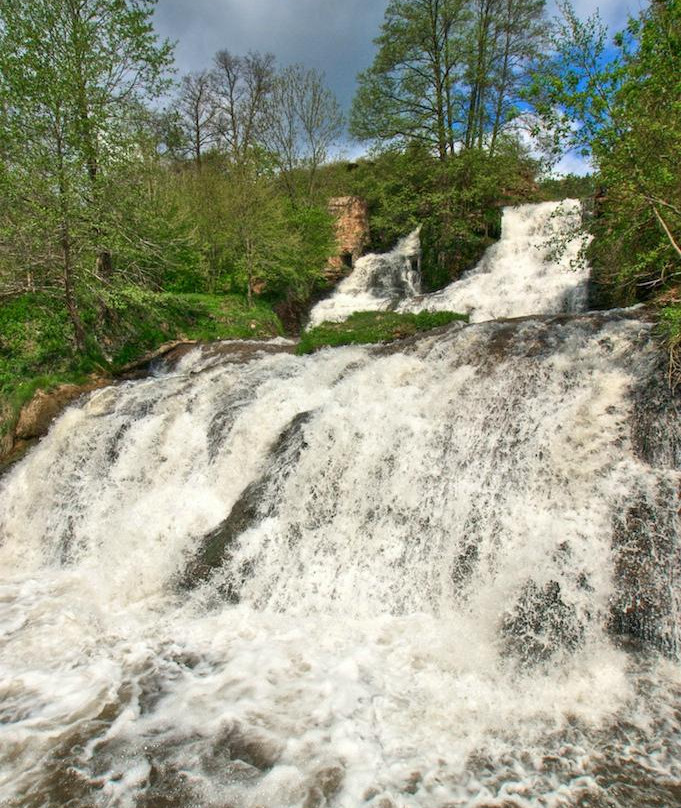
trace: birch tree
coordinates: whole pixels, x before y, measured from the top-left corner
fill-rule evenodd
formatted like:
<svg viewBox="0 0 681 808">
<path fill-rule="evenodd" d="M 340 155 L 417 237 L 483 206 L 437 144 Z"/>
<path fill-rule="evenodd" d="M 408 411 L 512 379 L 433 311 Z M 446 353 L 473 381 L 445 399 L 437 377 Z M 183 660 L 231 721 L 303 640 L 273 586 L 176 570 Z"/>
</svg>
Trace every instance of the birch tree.
<svg viewBox="0 0 681 808">
<path fill-rule="evenodd" d="M 351 131 L 356 137 L 383 145 L 419 142 L 445 160 L 463 148 L 494 149 L 501 131 L 518 113 L 519 90 L 528 73 L 529 67 L 544 43 L 544 0 L 390 0 L 380 34 L 375 41 L 378 47 L 373 65 L 358 76 L 359 86 L 351 112 Z"/>
<path fill-rule="evenodd" d="M 236 163 L 245 163 L 249 158 L 249 154 L 261 141 L 264 125 L 265 107 L 275 79 L 275 63 L 273 55 L 250 52 L 245 56 L 236 56 L 225 49 L 217 53 L 214 60 L 213 78 L 216 104 L 216 114 L 215 125 L 220 145 Z"/>
<path fill-rule="evenodd" d="M 315 70 L 299 65 L 293 65 L 279 72 L 272 84 L 272 90 L 266 106 L 263 134 L 263 143 L 272 156 L 283 178 L 290 198 L 295 202 L 298 195 L 298 189 L 295 179 L 296 169 L 304 169 L 305 183 L 304 194 L 307 199 L 311 198 L 315 189 L 318 169 L 327 160 L 330 148 L 339 140 L 343 127 L 343 117 L 340 107 L 334 95 L 324 84 L 322 75 Z"/>
</svg>

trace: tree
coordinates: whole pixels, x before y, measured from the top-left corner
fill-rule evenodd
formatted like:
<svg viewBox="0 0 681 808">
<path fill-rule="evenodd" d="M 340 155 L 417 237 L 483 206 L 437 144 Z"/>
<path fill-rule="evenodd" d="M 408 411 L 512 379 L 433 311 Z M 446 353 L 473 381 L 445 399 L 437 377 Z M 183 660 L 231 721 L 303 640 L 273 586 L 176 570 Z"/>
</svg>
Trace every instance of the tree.
<svg viewBox="0 0 681 808">
<path fill-rule="evenodd" d="M 604 280 L 615 302 L 628 303 L 645 297 L 681 275 L 681 185 L 677 168 L 681 160 L 681 128 L 678 122 L 681 103 L 681 0 L 657 0 L 636 19 L 630 19 L 627 29 L 615 38 L 613 50 L 609 44 L 607 32 L 597 16 L 582 22 L 568 3 L 562 6 L 563 18 L 554 31 L 554 52 L 536 76 L 531 93 L 544 128 L 551 134 L 554 153 L 574 148 L 593 158 L 603 191 L 595 226 L 596 237 L 591 251 L 606 273 Z"/>
<path fill-rule="evenodd" d="M 142 99 L 157 95 L 164 87 L 164 72 L 171 62 L 171 46 L 158 43 L 151 26 L 152 0 L 0 0 L 0 106 L 5 113 L 0 124 L 4 183 L 9 194 L 19 204 L 24 223 L 18 232 L 5 227 L 3 250 L 10 241 L 14 249 L 30 236 L 32 250 L 41 256 L 50 284 L 56 277 L 71 321 L 78 350 L 85 351 L 86 335 L 79 307 L 79 293 L 88 276 L 105 283 L 112 270 L 109 227 L 116 218 L 108 215 L 109 169 L 130 159 L 135 150 L 134 129 Z"/>
<path fill-rule="evenodd" d="M 215 96 L 217 108 L 216 127 L 219 140 L 223 148 L 236 163 L 243 163 L 249 158 L 249 152 L 261 141 L 266 101 L 271 92 L 275 74 L 274 55 L 250 52 L 244 57 L 234 55 L 224 49 L 216 54 L 213 75 Z"/>
<path fill-rule="evenodd" d="M 281 70 L 272 83 L 272 89 L 267 101 L 263 131 L 263 142 L 268 151 L 272 154 L 284 180 L 291 200 L 295 201 L 297 194 L 295 175 L 296 169 L 303 168 L 306 182 L 305 195 L 309 200 L 314 192 L 318 168 L 327 159 L 330 147 L 339 139 L 343 126 L 343 116 L 337 100 L 332 92 L 324 86 L 323 77 L 316 71 L 300 65 L 294 65 Z"/>
<path fill-rule="evenodd" d="M 468 10 L 464 0 L 392 0 L 387 7 L 380 35 L 375 41 L 378 51 L 372 66 L 357 77 L 359 86 L 351 114 L 351 132 L 359 138 L 391 142 L 417 140 L 436 150 L 441 159 L 454 152 L 454 134 L 461 120 L 457 115 L 455 90 L 462 61 L 462 42 L 458 33 L 467 20 Z"/>
<path fill-rule="evenodd" d="M 390 0 L 377 44 L 378 50 L 373 65 L 358 76 L 359 87 L 351 112 L 351 132 L 360 139 L 373 140 L 385 145 L 415 141 L 422 143 L 444 160 L 462 148 L 494 148 L 503 129 L 519 113 L 515 103 L 529 66 L 542 46 L 544 33 L 543 0 Z"/>
<path fill-rule="evenodd" d="M 204 149 L 217 142 L 218 136 L 217 126 L 218 112 L 214 88 L 214 78 L 208 70 L 186 74 L 182 79 L 174 108 L 176 112 L 185 152 L 189 154 L 200 169 Z"/>
<path fill-rule="evenodd" d="M 238 165 L 232 165 L 225 188 L 228 215 L 226 227 L 233 257 L 236 283 L 246 291 L 248 303 L 252 305 L 254 294 L 265 292 L 271 295 L 304 298 L 321 278 L 322 269 L 333 250 L 333 231 L 329 215 L 308 209 L 307 215 L 293 209 L 288 199 L 279 194 L 266 161 L 252 159 Z"/>
<path fill-rule="evenodd" d="M 521 3 L 514 0 L 500 0 L 495 8 L 494 31 L 489 51 L 490 55 L 486 79 L 484 71 L 478 71 L 480 108 L 477 118 L 477 144 L 480 149 L 483 145 L 485 134 L 489 134 L 489 151 L 493 154 L 505 127 L 519 115 L 522 92 L 529 80 L 531 66 L 535 64 L 547 44 L 547 28 L 543 13 L 544 0 L 527 0 Z M 466 132 L 469 144 L 475 142 L 475 128 Z"/>
</svg>

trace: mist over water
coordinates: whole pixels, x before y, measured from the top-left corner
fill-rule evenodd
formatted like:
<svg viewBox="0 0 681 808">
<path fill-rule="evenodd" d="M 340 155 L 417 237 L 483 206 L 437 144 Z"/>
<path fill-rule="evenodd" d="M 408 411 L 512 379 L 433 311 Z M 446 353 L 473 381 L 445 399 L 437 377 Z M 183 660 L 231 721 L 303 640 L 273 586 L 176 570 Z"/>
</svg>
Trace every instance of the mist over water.
<svg viewBox="0 0 681 808">
<path fill-rule="evenodd" d="M 222 350 L 196 350 L 151 378 L 97 391 L 66 411 L 43 441 L 0 482 L 0 803 L 4 806 L 274 808 L 451 808 L 455 806 L 594 806 L 606 808 L 681 804 L 680 670 L 678 663 L 678 503 L 681 433 L 674 398 L 665 386 L 652 326 L 635 311 L 557 314 L 578 307 L 583 276 L 572 272 L 572 286 L 516 244 L 517 281 L 526 290 L 532 273 L 553 290 L 527 319 L 453 326 L 402 345 L 326 350 L 304 358 L 251 345 L 249 358 Z M 528 298 L 513 286 L 507 247 L 520 227 L 542 229 L 547 207 L 505 212 L 504 239 L 487 256 L 485 269 L 460 282 L 475 313 L 492 310 L 490 289 L 468 298 L 475 277 L 499 274 L 504 303 Z M 401 294 L 415 306 L 440 298 L 418 296 L 417 240 L 402 244 L 401 264 L 412 286 Z M 390 298 L 400 285 L 388 257 Z M 456 284 L 441 294 L 457 300 Z"/>
</svg>

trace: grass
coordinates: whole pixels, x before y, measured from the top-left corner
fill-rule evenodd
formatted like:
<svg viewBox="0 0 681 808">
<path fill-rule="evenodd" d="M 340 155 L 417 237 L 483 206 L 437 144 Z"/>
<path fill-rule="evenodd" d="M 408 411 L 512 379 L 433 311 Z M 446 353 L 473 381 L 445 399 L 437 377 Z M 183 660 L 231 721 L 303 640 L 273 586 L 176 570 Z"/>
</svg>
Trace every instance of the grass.
<svg viewBox="0 0 681 808">
<path fill-rule="evenodd" d="M 358 312 L 351 315 L 346 321 L 338 323 L 326 322 L 303 333 L 297 349 L 298 354 L 310 353 L 322 347 L 389 342 L 456 321 L 467 321 L 469 315 L 446 311 L 411 313 L 379 312 Z"/>
<path fill-rule="evenodd" d="M 179 294 L 145 292 L 135 289 L 117 295 L 111 308 L 114 313 L 109 330 L 114 339 L 108 358 L 114 368 L 127 364 L 166 342 L 179 339 L 204 341 L 276 337 L 283 333 L 281 322 L 267 303 L 256 300 L 250 309 L 244 296 L 235 295 Z"/>
<path fill-rule="evenodd" d="M 125 288 L 107 292 L 105 297 L 88 307 L 84 306 L 81 313 L 89 338 L 88 352 L 81 356 L 74 350 L 71 326 L 63 303 L 43 294 L 25 294 L 0 305 L 0 439 L 14 429 L 22 406 L 30 400 L 38 389 L 48 390 L 64 383 L 83 384 L 92 372 L 113 373 L 166 342 L 177 340 L 211 340 L 273 337 L 282 334 L 281 322 L 266 302 L 257 301 L 249 308 L 245 297 L 237 295 L 212 296 L 203 294 L 157 293 L 134 288 Z"/>
<path fill-rule="evenodd" d="M 68 319 L 65 312 L 48 297 L 34 294 L 19 297 L 4 303 L 0 309 L 0 437 L 7 434 L 15 424 L 22 406 L 31 399 L 38 388 L 48 389 L 67 381 L 81 382 L 88 371 L 87 363 L 77 359 L 70 346 L 70 333 Z"/>
</svg>

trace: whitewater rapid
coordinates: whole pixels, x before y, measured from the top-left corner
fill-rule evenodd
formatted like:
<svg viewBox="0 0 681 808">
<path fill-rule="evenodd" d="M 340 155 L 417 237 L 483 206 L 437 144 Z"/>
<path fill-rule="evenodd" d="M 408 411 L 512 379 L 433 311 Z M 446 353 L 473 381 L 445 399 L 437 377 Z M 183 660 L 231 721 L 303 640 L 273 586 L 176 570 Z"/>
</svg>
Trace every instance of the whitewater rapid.
<svg viewBox="0 0 681 808">
<path fill-rule="evenodd" d="M 225 345 L 193 351 L 147 378 L 96 391 L 68 409 L 26 458 L 0 480 L 0 804 L 9 808 L 189 808 L 353 808 L 632 807 L 675 804 L 681 789 L 680 669 L 678 663 L 678 504 L 681 427 L 652 324 L 636 312 L 553 314 L 466 326 L 459 324 L 404 344 L 336 349 L 298 358 L 288 345 Z"/>
</svg>

